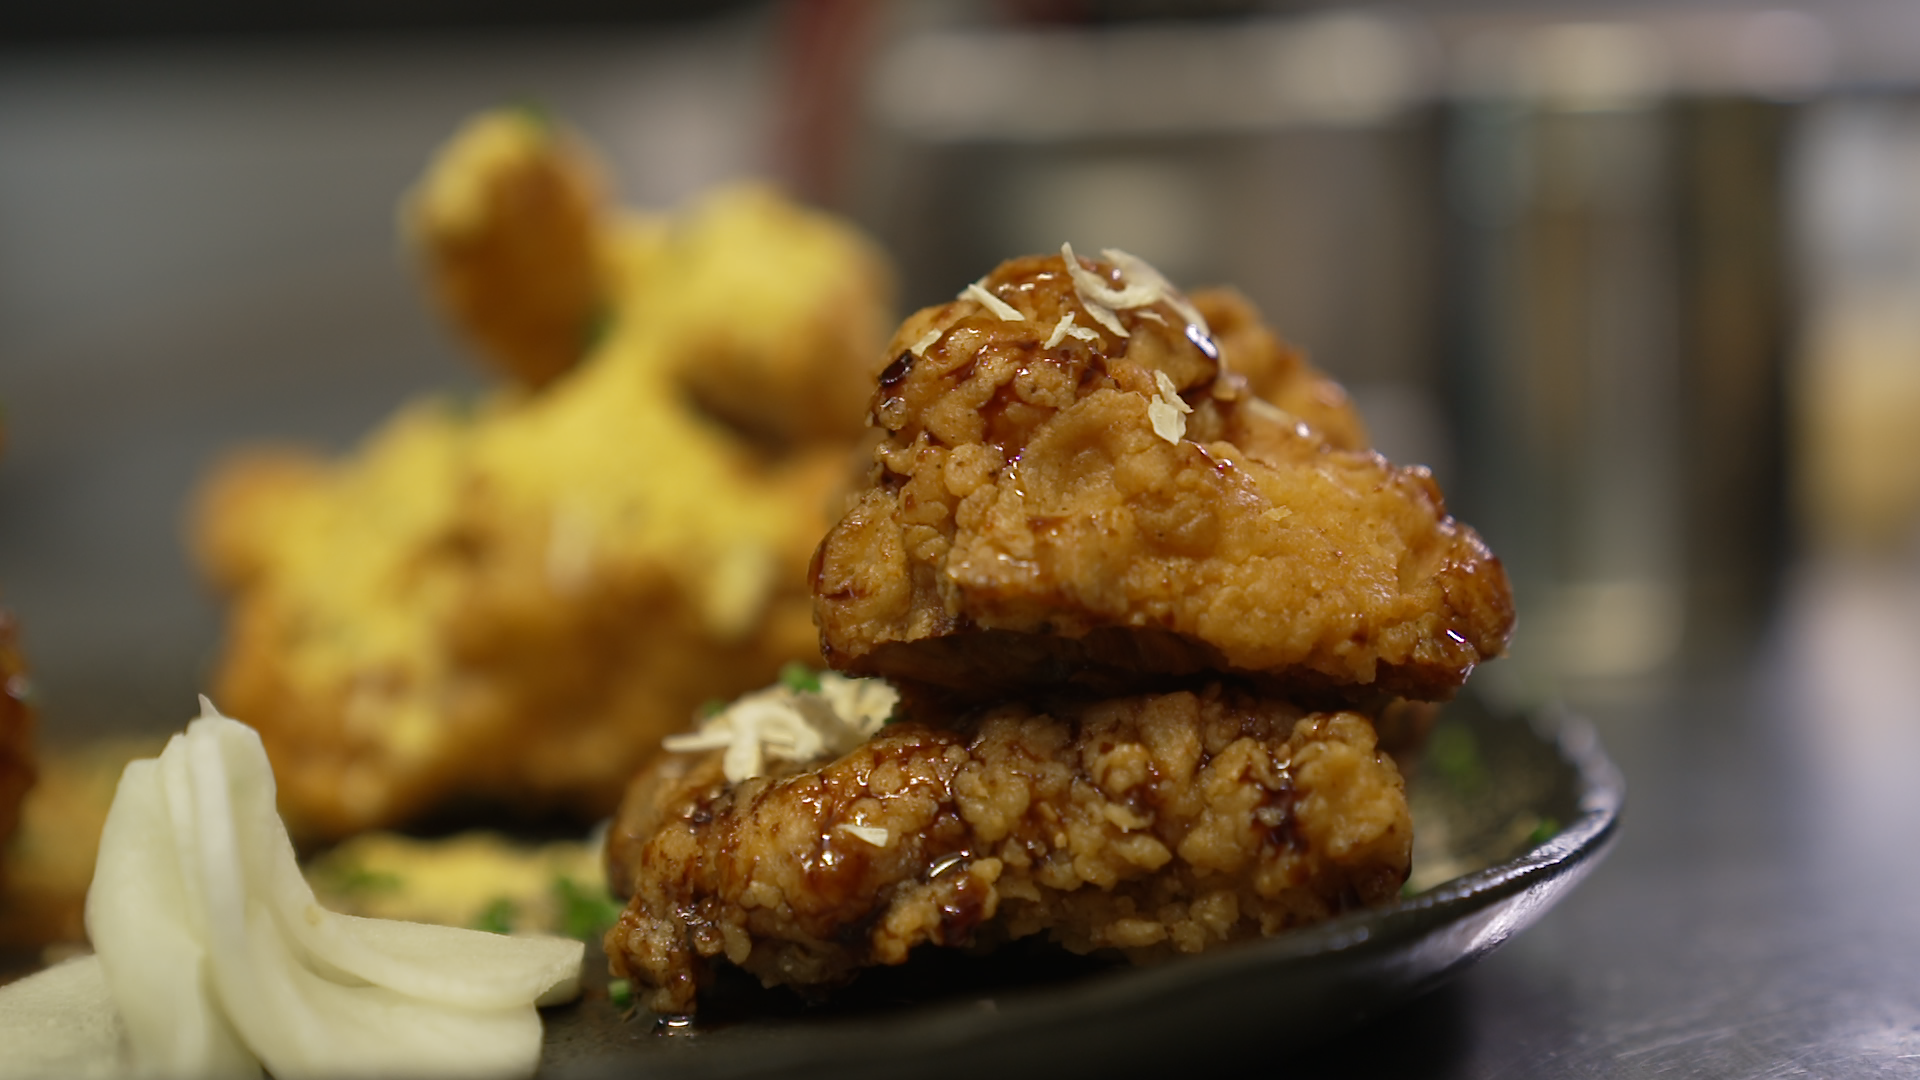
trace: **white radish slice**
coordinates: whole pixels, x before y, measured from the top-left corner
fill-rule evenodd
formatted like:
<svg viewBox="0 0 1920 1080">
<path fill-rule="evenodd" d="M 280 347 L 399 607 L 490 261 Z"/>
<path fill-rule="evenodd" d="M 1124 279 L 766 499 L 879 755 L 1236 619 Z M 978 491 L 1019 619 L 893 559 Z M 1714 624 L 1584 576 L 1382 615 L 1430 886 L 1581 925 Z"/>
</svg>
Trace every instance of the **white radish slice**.
<svg viewBox="0 0 1920 1080">
<path fill-rule="evenodd" d="M 0 1075 L 5 1080 L 53 1077 L 91 1078 L 123 1076 L 129 1071 L 124 1028 L 117 1013 L 101 964 L 94 955 L 70 960 L 0 988 Z"/>
<path fill-rule="evenodd" d="M 187 904 L 157 760 L 131 762 L 125 769 L 103 829 L 95 873 L 86 904 L 86 925 L 126 1030 L 133 1059 L 159 1076 L 259 1077 L 259 1062 L 242 1044 L 211 995 L 204 944 L 192 931 L 186 915 Z"/>
<path fill-rule="evenodd" d="M 238 1026 L 277 1080 L 368 1075 L 510 1077 L 530 1075 L 537 1066 L 541 1041 L 540 1020 L 530 1000 L 512 1008 L 472 1009 L 414 997 L 379 986 L 348 986 L 329 980 L 300 963 L 267 909 L 252 904 L 243 935 L 251 954 L 230 965 L 215 957 L 216 985 L 234 1013 Z M 234 994 L 248 994 L 243 1007 Z"/>
<path fill-rule="evenodd" d="M 507 938 L 478 931 L 342 916 L 320 907 L 302 875 L 275 807 L 272 771 L 256 732 L 217 713 L 203 697 L 203 714 L 156 759 L 128 766 L 109 816 L 86 912 L 104 984 L 123 1021 L 134 1070 L 164 1076 L 259 1077 L 262 1064 L 279 1080 L 357 1075 L 514 1077 L 530 1075 L 538 1065 L 542 1027 L 535 1007 L 577 995 L 584 944 L 557 938 Z"/>
<path fill-rule="evenodd" d="M 317 969 L 339 981 L 361 981 L 448 1004 L 482 1008 L 559 1003 L 577 996 L 584 944 L 556 937 L 510 937 L 468 929 L 339 915 L 320 906 L 299 868 L 292 846 L 275 813 L 273 780 L 256 733 L 235 721 L 203 728 L 218 748 L 230 783 L 238 846 L 243 852 L 249 895 L 260 899 L 274 914 L 280 926 Z M 189 738 L 199 736 L 204 720 L 189 727 Z"/>
</svg>

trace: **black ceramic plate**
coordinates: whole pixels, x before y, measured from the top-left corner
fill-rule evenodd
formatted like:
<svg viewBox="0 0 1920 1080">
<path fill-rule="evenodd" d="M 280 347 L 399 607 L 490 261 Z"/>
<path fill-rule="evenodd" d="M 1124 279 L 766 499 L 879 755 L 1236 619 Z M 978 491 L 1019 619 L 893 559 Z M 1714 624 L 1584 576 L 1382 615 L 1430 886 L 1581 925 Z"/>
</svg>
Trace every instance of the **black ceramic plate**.
<svg viewBox="0 0 1920 1080">
<path fill-rule="evenodd" d="M 1408 780 L 1417 836 L 1414 877 L 1406 896 L 1389 906 L 1229 949 L 1146 968 L 1066 956 L 1037 942 L 985 960 L 924 952 L 903 968 L 869 972 L 827 1007 L 805 1007 L 786 991 L 764 991 L 744 980 L 721 986 L 696 1027 L 674 1028 L 644 1012 L 624 1014 L 608 999 L 603 961 L 590 955 L 587 989 L 579 1003 L 549 1012 L 544 1076 L 591 1079 L 762 1075 L 862 1077 L 1129 1074 L 1160 1063 L 1187 1069 L 1211 1058 L 1226 1063 L 1253 1051 L 1263 1058 L 1325 1038 L 1433 987 L 1529 925 L 1595 866 L 1614 836 L 1623 797 L 1622 780 L 1584 720 L 1551 711 L 1531 717 L 1491 710 L 1465 698 L 1445 708 Z"/>
</svg>

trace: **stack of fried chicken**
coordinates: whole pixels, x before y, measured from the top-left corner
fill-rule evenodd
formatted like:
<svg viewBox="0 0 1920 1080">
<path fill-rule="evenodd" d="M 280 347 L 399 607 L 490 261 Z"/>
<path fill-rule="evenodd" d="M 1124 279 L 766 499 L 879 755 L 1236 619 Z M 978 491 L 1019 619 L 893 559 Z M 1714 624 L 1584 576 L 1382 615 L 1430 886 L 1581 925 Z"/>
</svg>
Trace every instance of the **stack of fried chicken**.
<svg viewBox="0 0 1920 1080">
<path fill-rule="evenodd" d="M 764 700 L 707 719 L 637 776 L 609 839 L 610 881 L 630 902 L 605 943 L 612 965 L 656 1012 L 690 1014 L 721 961 L 807 992 L 843 984 L 865 966 L 902 963 L 920 945 L 982 948 L 1044 932 L 1072 951 L 1117 950 L 1139 960 L 1206 950 L 1392 899 L 1409 873 L 1412 834 L 1402 777 L 1379 732 L 1407 732 L 1408 703 L 1446 700 L 1477 664 L 1502 652 L 1514 619 L 1505 572 L 1472 530 L 1450 518 L 1428 470 L 1396 467 L 1374 452 L 1342 390 L 1278 341 L 1241 296 L 1225 289 L 1181 295 L 1147 263 L 1116 250 L 1091 259 L 1063 252 L 1008 261 L 948 303 L 917 312 L 896 331 L 869 410 L 881 436 L 866 482 L 813 555 L 813 614 L 831 667 L 898 688 L 889 719 L 792 694 L 784 714 Z M 830 736 L 834 723 L 869 735 L 850 750 Z"/>
</svg>

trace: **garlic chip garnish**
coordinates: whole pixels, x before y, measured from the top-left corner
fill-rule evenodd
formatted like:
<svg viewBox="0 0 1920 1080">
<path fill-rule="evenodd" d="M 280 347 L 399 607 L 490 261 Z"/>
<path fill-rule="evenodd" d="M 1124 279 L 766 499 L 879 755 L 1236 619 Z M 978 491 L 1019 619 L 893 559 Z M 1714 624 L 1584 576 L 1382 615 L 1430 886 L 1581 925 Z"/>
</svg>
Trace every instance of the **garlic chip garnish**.
<svg viewBox="0 0 1920 1080">
<path fill-rule="evenodd" d="M 579 941 L 501 936 L 473 930 L 343 916 L 322 908 L 300 872 L 287 831 L 276 813 L 274 775 L 255 731 L 220 714 L 203 698 L 201 715 L 155 759 L 131 762 L 121 778 L 102 833 L 85 919 L 96 955 L 48 973 L 82 988 L 95 964 L 107 994 L 82 995 L 87 1008 L 114 1011 L 126 1036 L 107 1056 L 73 1057 L 47 1073 L 259 1078 L 263 1067 L 279 1079 L 345 1076 L 531 1076 L 538 1065 L 542 1036 L 537 1007 L 577 995 L 584 948 Z"/>
<path fill-rule="evenodd" d="M 1187 324 L 1197 327 L 1210 338 L 1211 331 L 1204 317 L 1190 301 L 1148 262 L 1117 248 L 1102 249 L 1101 255 L 1115 265 L 1129 281 L 1130 287 L 1143 286 L 1158 299 L 1163 300 L 1176 311 Z"/>
<path fill-rule="evenodd" d="M 722 767 L 729 782 L 739 782 L 766 773 L 768 758 L 798 762 L 846 753 L 881 730 L 898 700 L 898 692 L 883 680 L 848 678 L 829 671 L 818 675 L 818 689 L 798 690 L 783 684 L 746 694 L 727 707 L 701 721 L 695 732 L 666 736 L 661 745 L 671 752 L 693 752 L 724 748 Z"/>
<path fill-rule="evenodd" d="M 1094 321 L 1117 337 L 1126 338 L 1130 335 L 1113 310 L 1096 302 L 1082 297 L 1082 305 Z"/>
<path fill-rule="evenodd" d="M 1024 317 L 1018 310 L 986 289 L 981 281 L 972 283 L 960 294 L 960 298 L 972 299 L 984 306 L 1003 321 L 1023 321 Z"/>
<path fill-rule="evenodd" d="M 1164 371 L 1155 370 L 1155 380 L 1159 395 L 1148 404 L 1149 418 L 1156 434 L 1171 443 L 1178 443 L 1185 435 L 1187 415 L 1192 413 L 1193 408 L 1180 397 L 1176 386 Z"/>
<path fill-rule="evenodd" d="M 943 330 L 936 328 L 930 330 L 912 345 L 909 350 L 915 358 L 923 357 L 926 349 L 937 343 L 944 334 Z"/>
<path fill-rule="evenodd" d="M 1129 336 L 1115 315 L 1116 311 L 1144 308 L 1157 302 L 1165 302 L 1177 312 L 1189 327 L 1188 337 L 1211 358 L 1220 360 L 1217 348 L 1213 346 L 1210 328 L 1199 310 L 1155 268 L 1144 260 L 1119 249 L 1102 249 L 1101 255 L 1120 271 L 1125 287 L 1115 288 L 1101 275 L 1081 265 L 1070 244 L 1063 241 L 1061 253 L 1078 298 L 1094 320 L 1121 338 Z M 1149 312 L 1142 312 L 1147 316 L 1158 317 Z"/>
<path fill-rule="evenodd" d="M 1073 311 L 1069 311 L 1061 317 L 1048 338 L 1043 344 L 1043 348 L 1053 348 L 1068 336 L 1097 345 L 1101 338 L 1097 331 L 1077 325 Z"/>
<path fill-rule="evenodd" d="M 890 831 L 884 827 L 872 826 L 866 826 L 848 823 L 839 824 L 838 829 L 856 837 L 875 847 L 884 848 L 890 843 Z"/>
</svg>

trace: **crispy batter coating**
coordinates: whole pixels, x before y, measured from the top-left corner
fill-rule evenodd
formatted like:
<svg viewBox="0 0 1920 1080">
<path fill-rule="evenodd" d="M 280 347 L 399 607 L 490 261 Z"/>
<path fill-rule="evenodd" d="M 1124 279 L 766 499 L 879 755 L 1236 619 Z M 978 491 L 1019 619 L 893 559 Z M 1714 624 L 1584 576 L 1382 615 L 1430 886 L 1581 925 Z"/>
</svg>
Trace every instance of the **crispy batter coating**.
<svg viewBox="0 0 1920 1080">
<path fill-rule="evenodd" d="M 604 184 L 587 148 L 532 109 L 487 112 L 470 120 L 442 151 L 436 166 L 404 204 L 402 217 L 411 245 L 428 266 L 431 291 L 447 316 L 501 372 L 529 387 L 543 386 L 579 362 L 610 303 L 601 249 Z"/>
<path fill-rule="evenodd" d="M 717 755 L 664 755 L 634 787 L 610 838 L 610 882 L 632 899 L 605 943 L 615 974 L 634 979 L 644 1005 L 662 1013 L 689 1013 L 713 963 L 724 958 L 771 984 L 820 989 L 845 982 L 863 966 L 903 963 L 918 944 L 983 946 L 1044 931 L 1075 952 L 1120 949 L 1137 960 L 1198 951 L 1321 919 L 1393 896 L 1410 869 L 1411 830 L 1402 781 L 1364 718 L 1352 713 L 1304 713 L 1292 706 L 1215 686 L 1202 690 L 1037 709 L 1007 704 L 947 725 L 900 721 L 839 761 L 728 785 Z"/>
<path fill-rule="evenodd" d="M 1364 423 L 1341 384 L 1312 368 L 1301 350 L 1281 340 L 1262 320 L 1256 308 L 1243 294 L 1226 286 L 1196 289 L 1190 301 L 1205 321 L 1228 372 L 1246 381 L 1246 390 L 1305 422 L 1323 435 L 1330 447 L 1361 452 L 1371 446 Z"/>
<path fill-rule="evenodd" d="M 912 315 L 897 332 L 871 413 L 884 434 L 869 481 L 814 556 L 815 615 L 830 664 L 846 672 L 1008 694 L 1072 679 L 1106 695 L 1212 670 L 1254 677 L 1272 692 L 1338 701 L 1395 695 L 1427 700 L 1449 697 L 1476 664 L 1503 651 L 1514 616 L 1505 572 L 1472 530 L 1449 517 L 1428 470 L 1394 467 L 1374 452 L 1347 448 L 1361 431 L 1326 379 L 1296 361 L 1262 373 L 1268 392 L 1302 410 L 1298 415 L 1250 393 L 1244 380 L 1222 372 L 1207 335 L 1167 300 L 1112 312 L 1128 336 L 1107 329 L 1079 295 L 1059 255 L 1010 260 L 982 282 L 1005 312 L 971 296 Z M 1228 325 L 1230 343 L 1259 337 L 1242 320 Z M 1105 261 L 1096 270 L 1115 288 L 1127 279 Z"/>
<path fill-rule="evenodd" d="M 11 614 L 0 608 L 0 851 L 4 851 L 6 843 L 13 835 L 19 823 L 21 805 L 36 776 L 33 749 L 35 715 L 28 701 L 29 690 L 24 660 L 19 649 L 17 627 Z M 5 864 L 0 861 L 0 883 L 5 881 Z"/>
<path fill-rule="evenodd" d="M 208 480 L 195 515 L 196 550 L 209 576 L 232 593 L 227 640 L 215 683 L 221 706 L 259 728 L 278 775 L 283 811 L 298 834 L 315 839 L 404 822 L 459 799 L 605 815 L 646 753 L 707 699 L 729 697 L 769 681 L 784 661 L 819 659 L 804 570 L 844 476 L 859 412 L 806 432 L 813 441 L 778 447 L 787 432 L 748 430 L 691 405 L 690 372 L 716 362 L 694 343 L 724 341 L 740 364 L 870 386 L 879 337 L 891 291 L 873 246 L 844 225 L 755 187 L 716 193 L 675 220 L 605 219 L 596 228 L 601 291 L 613 306 L 604 337 L 584 358 L 533 391 L 516 386 L 468 408 L 436 400 L 411 404 L 344 461 L 282 451 L 239 456 Z M 477 198 L 473 230 L 514 234 L 533 227 L 522 203 Z M 468 265 L 476 298 L 511 292 L 530 268 L 514 259 Z M 538 353 L 505 325 L 470 326 L 514 365 Z M 529 168 L 523 157 L 449 153 L 436 170 Z M 756 257 L 784 272 L 758 275 L 741 270 Z M 462 188 L 435 174 L 422 189 Z M 484 176 L 467 178 L 473 191 L 494 191 Z M 545 140 L 525 153 L 561 153 Z"/>
<path fill-rule="evenodd" d="M 681 385 L 705 410 L 757 438 L 784 445 L 821 441 L 845 444 L 865 433 L 865 407 L 887 355 L 875 345 L 884 342 L 894 322 L 892 270 L 879 250 L 833 219 L 806 211 L 766 188 L 747 186 L 721 190 L 710 198 L 709 210 L 678 223 L 666 240 L 677 271 L 657 282 L 658 308 L 672 313 L 670 350 L 678 357 Z M 761 307 L 759 318 L 738 318 L 741 296 L 753 296 Z M 768 234 L 781 237 L 779 245 L 765 243 Z"/>
</svg>

